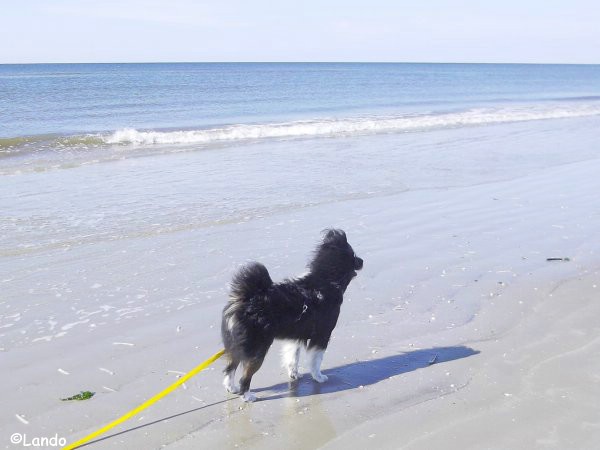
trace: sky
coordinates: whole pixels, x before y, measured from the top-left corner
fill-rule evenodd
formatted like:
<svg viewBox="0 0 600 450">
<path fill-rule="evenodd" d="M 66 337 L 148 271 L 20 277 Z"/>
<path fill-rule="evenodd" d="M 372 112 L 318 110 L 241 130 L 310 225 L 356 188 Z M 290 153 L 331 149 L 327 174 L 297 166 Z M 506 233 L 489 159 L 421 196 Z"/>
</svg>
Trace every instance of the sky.
<svg viewBox="0 0 600 450">
<path fill-rule="evenodd" d="M 0 63 L 91 62 L 254 61 L 354 61 L 377 62 L 502 62 L 525 63 L 600 63 L 600 2 L 596 0 L 370 0 L 366 1 L 344 0 L 267 1 L 263 0 L 101 0 L 4 0 L 1 7 L 2 23 L 0 30 Z"/>
</svg>

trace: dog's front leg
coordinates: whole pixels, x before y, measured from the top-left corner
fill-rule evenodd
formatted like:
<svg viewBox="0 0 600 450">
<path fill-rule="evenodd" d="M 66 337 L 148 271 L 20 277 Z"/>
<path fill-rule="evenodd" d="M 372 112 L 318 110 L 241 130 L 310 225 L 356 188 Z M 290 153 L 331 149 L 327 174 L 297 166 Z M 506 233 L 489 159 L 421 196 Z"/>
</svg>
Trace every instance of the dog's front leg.
<svg viewBox="0 0 600 450">
<path fill-rule="evenodd" d="M 309 365 L 312 377 L 316 381 L 320 383 L 327 381 L 328 377 L 321 373 L 321 366 L 325 350 L 325 348 L 315 346 L 309 349 Z"/>
</svg>

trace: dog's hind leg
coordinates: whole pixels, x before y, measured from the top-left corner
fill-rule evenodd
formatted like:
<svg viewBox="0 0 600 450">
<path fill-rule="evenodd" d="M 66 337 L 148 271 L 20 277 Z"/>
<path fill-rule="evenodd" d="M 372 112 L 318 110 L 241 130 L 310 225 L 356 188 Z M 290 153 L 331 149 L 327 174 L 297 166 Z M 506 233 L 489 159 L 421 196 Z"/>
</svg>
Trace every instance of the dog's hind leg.
<svg viewBox="0 0 600 450">
<path fill-rule="evenodd" d="M 294 380 L 299 378 L 298 368 L 301 346 L 303 345 L 301 341 L 285 341 L 282 348 L 282 363 L 283 367 L 287 370 L 288 375 L 290 379 Z"/>
<path fill-rule="evenodd" d="M 223 384 L 227 392 L 234 394 L 240 394 L 240 387 L 235 384 L 235 376 L 236 370 L 240 362 L 233 359 L 230 359 L 230 361 L 227 365 L 224 371 L 225 375 L 223 382 Z"/>
<path fill-rule="evenodd" d="M 243 372 L 242 376 L 240 380 L 240 394 L 243 401 L 248 402 L 252 402 L 256 400 L 256 396 L 249 390 L 252 377 L 260 368 L 264 360 L 264 356 L 260 357 L 256 357 L 252 359 L 243 362 Z"/>
</svg>

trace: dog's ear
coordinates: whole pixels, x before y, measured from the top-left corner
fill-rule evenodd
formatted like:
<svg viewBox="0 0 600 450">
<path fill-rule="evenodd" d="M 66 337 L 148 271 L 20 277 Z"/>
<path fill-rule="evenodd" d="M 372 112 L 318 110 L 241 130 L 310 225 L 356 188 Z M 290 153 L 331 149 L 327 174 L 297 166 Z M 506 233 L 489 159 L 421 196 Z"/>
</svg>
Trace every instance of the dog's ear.
<svg viewBox="0 0 600 450">
<path fill-rule="evenodd" d="M 346 235 L 344 231 L 339 229 L 325 229 L 324 232 L 324 237 L 323 242 L 326 244 L 347 243 Z"/>
</svg>

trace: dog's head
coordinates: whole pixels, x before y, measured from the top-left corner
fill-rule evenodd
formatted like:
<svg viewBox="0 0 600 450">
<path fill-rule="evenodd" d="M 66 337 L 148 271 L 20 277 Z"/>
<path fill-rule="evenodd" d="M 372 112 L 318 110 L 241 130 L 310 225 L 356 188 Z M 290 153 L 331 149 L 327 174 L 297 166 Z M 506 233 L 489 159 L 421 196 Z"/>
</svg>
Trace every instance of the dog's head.
<svg viewBox="0 0 600 450">
<path fill-rule="evenodd" d="M 337 282 L 345 289 L 353 277 L 357 276 L 357 271 L 362 269 L 363 265 L 363 260 L 357 256 L 348 241 L 344 231 L 337 229 L 326 229 L 323 240 L 316 249 L 314 260 L 310 264 L 310 270 L 313 275 L 321 277 L 330 282 Z"/>
</svg>

